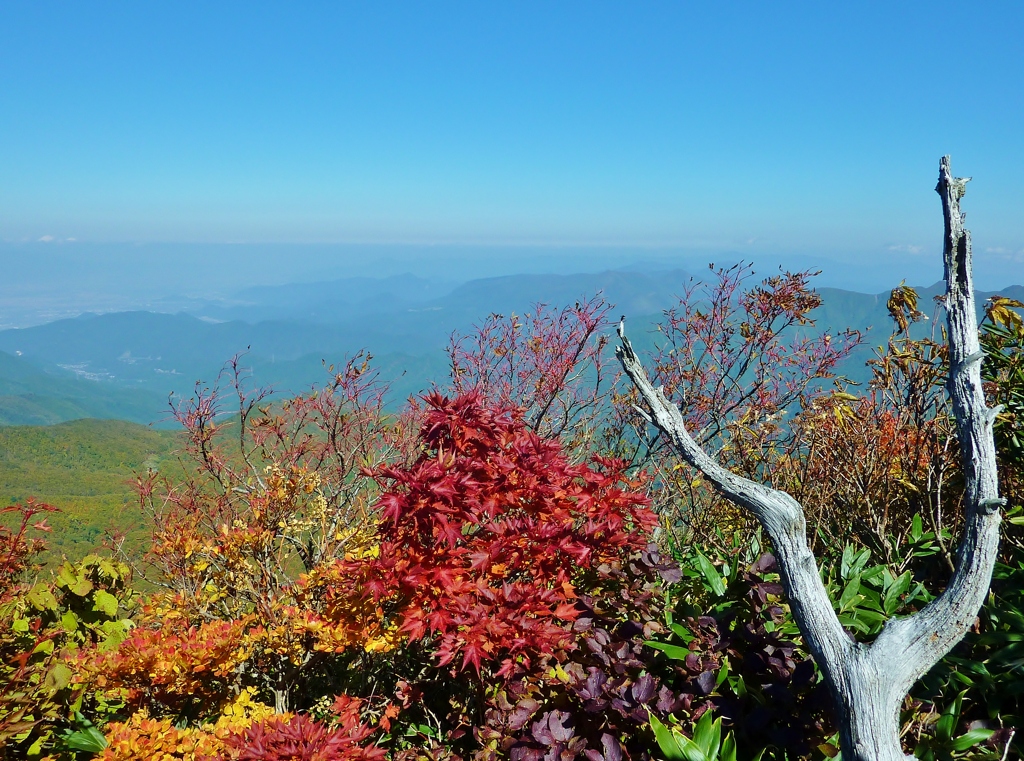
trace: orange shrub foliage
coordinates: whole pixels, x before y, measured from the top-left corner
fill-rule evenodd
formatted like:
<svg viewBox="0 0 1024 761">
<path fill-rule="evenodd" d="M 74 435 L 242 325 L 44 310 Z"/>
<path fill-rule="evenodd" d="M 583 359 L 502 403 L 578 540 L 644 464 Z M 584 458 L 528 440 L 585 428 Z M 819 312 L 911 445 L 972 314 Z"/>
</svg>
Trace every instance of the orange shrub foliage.
<svg viewBox="0 0 1024 761">
<path fill-rule="evenodd" d="M 281 761 L 376 761 L 384 756 L 385 750 L 364 744 L 375 731 L 359 720 L 357 700 L 355 710 L 343 713 L 332 725 L 317 721 L 304 714 L 258 715 L 254 717 L 223 716 L 214 724 L 196 728 L 180 728 L 167 719 L 152 719 L 143 711 L 135 713 L 128 721 L 110 724 L 107 729 L 107 746 L 97 758 L 101 761 Z"/>
<path fill-rule="evenodd" d="M 118 697 L 134 710 L 143 708 L 180 713 L 197 704 L 215 712 L 228 700 L 235 682 L 235 670 L 247 657 L 247 635 L 252 621 L 236 621 L 215 621 L 196 626 L 183 627 L 180 622 L 172 622 L 159 629 L 136 628 L 114 651 L 90 650 L 79 656 L 79 679 L 90 684 L 110 697 Z"/>
</svg>

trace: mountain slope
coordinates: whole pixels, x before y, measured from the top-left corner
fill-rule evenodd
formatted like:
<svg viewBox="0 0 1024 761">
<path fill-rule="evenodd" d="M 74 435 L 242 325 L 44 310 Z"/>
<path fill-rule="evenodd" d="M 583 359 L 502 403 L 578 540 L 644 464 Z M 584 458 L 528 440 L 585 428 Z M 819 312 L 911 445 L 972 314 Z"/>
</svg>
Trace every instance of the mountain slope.
<svg viewBox="0 0 1024 761">
<path fill-rule="evenodd" d="M 166 414 L 166 396 L 141 389 L 119 387 L 108 383 L 76 377 L 73 373 L 54 367 L 45 369 L 27 359 L 0 351 L 0 425 L 48 425 L 86 417 L 156 422 Z"/>
<path fill-rule="evenodd" d="M 144 523 L 129 483 L 135 473 L 147 469 L 173 469 L 177 464 L 173 453 L 182 443 L 177 432 L 161 431 L 123 421 L 85 419 L 48 426 L 0 426 L 0 505 L 5 506 L 32 497 L 60 508 L 61 512 L 47 516 L 54 531 L 46 538 L 51 548 L 46 559 L 53 560 L 63 554 L 76 558 L 101 544 L 106 532 L 124 531 L 132 545 L 140 547 L 145 535 Z"/>
</svg>

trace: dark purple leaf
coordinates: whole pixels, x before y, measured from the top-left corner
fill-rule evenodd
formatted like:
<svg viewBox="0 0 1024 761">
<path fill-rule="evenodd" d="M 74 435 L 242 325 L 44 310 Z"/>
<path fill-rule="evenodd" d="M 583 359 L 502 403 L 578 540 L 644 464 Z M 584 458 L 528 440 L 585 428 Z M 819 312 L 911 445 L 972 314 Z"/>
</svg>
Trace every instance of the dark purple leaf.
<svg viewBox="0 0 1024 761">
<path fill-rule="evenodd" d="M 541 761 L 544 757 L 544 751 L 537 748 L 526 746 L 517 746 L 512 748 L 510 755 L 511 761 Z"/>
<path fill-rule="evenodd" d="M 658 692 L 658 700 L 656 704 L 657 711 L 664 714 L 673 713 L 679 710 L 682 706 L 682 699 L 664 685 Z"/>
<path fill-rule="evenodd" d="M 716 682 L 715 675 L 712 671 L 704 671 L 695 680 L 698 687 L 703 695 L 709 695 L 713 690 Z"/>
<path fill-rule="evenodd" d="M 654 697 L 657 686 L 657 680 L 649 674 L 643 674 L 634 684 L 631 691 L 634 701 L 641 704 L 646 703 Z"/>
<path fill-rule="evenodd" d="M 622 761 L 623 756 L 621 745 L 618 740 L 607 733 L 603 733 L 601 737 L 601 741 L 604 753 L 604 757 L 605 761 Z"/>
<path fill-rule="evenodd" d="M 569 741 L 572 737 L 574 733 L 572 727 L 565 727 L 565 722 L 569 720 L 570 716 L 568 712 L 560 711 L 551 711 L 548 717 L 548 723 L 550 735 L 555 741 L 564 743 Z"/>
<path fill-rule="evenodd" d="M 608 677 L 600 670 L 595 667 L 588 668 L 588 674 L 584 688 L 580 690 L 580 695 L 586 699 L 594 699 L 600 696 Z"/>
<path fill-rule="evenodd" d="M 543 745 L 548 746 L 552 745 L 555 741 L 551 734 L 548 724 L 548 717 L 545 715 L 531 725 L 531 734 L 534 740 Z"/>
<path fill-rule="evenodd" d="M 675 584 L 682 580 L 682 570 L 675 564 L 659 566 L 658 571 L 662 579 L 669 584 Z"/>
<path fill-rule="evenodd" d="M 593 626 L 593 619 L 589 617 L 579 617 L 573 623 L 573 631 L 578 632 L 588 631 Z"/>
<path fill-rule="evenodd" d="M 508 721 L 510 728 L 517 731 L 527 724 L 539 708 L 541 706 L 537 701 L 530 698 L 524 698 L 518 702 L 515 709 L 511 714 Z"/>
<path fill-rule="evenodd" d="M 776 571 L 777 566 L 775 557 L 769 553 L 763 553 L 751 567 L 750 571 L 757 574 L 762 574 Z"/>
</svg>

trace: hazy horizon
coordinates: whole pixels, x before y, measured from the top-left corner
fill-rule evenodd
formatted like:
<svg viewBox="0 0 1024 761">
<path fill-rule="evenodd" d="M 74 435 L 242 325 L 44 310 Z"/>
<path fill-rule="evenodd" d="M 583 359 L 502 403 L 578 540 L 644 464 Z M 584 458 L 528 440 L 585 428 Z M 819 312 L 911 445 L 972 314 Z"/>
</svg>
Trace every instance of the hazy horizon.
<svg viewBox="0 0 1024 761">
<path fill-rule="evenodd" d="M 955 172 L 975 177 L 965 200 L 982 277 L 1011 282 L 1024 267 L 1023 100 L 1011 94 L 1024 91 L 1024 10 L 1019 4 L 867 3 L 854 6 L 685 6 L 669 3 L 623 6 L 601 3 L 481 5 L 451 3 L 372 6 L 317 3 L 285 8 L 261 3 L 95 7 L 41 1 L 0 7 L 0 75 L 4 96 L 0 120 L 0 257 L 41 256 L 28 244 L 75 246 L 94 254 L 106 246 L 283 246 L 476 247 L 483 259 L 509 249 L 663 251 L 762 258 L 802 256 L 885 269 L 892 259 L 938 250 L 942 218 L 933 189 L 939 156 L 951 153 Z M 294 255 L 268 263 L 287 270 Z"/>
<path fill-rule="evenodd" d="M 765 254 L 749 251 L 693 251 L 665 247 L 493 246 L 298 245 L 194 244 L 31 244 L 0 244 L 0 266 L 6 274 L 0 285 L 0 329 L 30 326 L 85 313 L 136 310 L 176 312 L 202 301 L 230 301 L 244 288 L 331 281 L 352 277 L 389 277 L 408 274 L 451 286 L 477 279 L 522 274 L 561 274 L 594 273 L 610 270 L 684 270 L 700 278 L 711 264 L 751 263 L 760 277 L 779 270 L 821 270 L 812 285 L 866 293 L 882 293 L 904 280 L 914 286 L 929 286 L 943 277 L 939 257 L 929 252 L 891 254 L 883 266 L 812 255 Z M 992 291 L 1024 283 L 1024 273 L 1001 267 L 999 261 L 978 257 L 975 282 L 980 290 Z"/>
</svg>

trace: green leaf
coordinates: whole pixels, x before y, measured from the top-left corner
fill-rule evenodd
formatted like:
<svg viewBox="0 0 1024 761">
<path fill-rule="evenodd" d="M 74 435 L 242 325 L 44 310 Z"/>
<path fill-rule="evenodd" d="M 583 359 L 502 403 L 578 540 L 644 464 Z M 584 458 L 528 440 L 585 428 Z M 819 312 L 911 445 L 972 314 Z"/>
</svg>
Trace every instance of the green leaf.
<svg viewBox="0 0 1024 761">
<path fill-rule="evenodd" d="M 126 638 L 134 623 L 129 619 L 122 619 L 114 621 L 105 621 L 100 624 L 100 629 L 104 634 L 104 638 L 99 647 L 100 651 L 109 651 L 116 648 Z"/>
<path fill-rule="evenodd" d="M 906 571 L 899 577 L 895 581 L 886 592 L 884 600 L 884 609 L 887 614 L 892 615 L 898 608 L 902 601 L 901 598 L 909 589 L 912 582 L 912 575 L 910 571 Z"/>
<path fill-rule="evenodd" d="M 88 752 L 97 753 L 102 752 L 107 746 L 107 741 L 101 732 L 96 727 L 89 727 L 69 734 L 64 737 L 64 743 L 69 749 Z"/>
<path fill-rule="evenodd" d="M 882 602 L 882 597 L 880 593 L 861 584 L 859 592 L 860 601 L 856 603 L 857 607 L 867 607 L 880 613 L 883 611 Z"/>
<path fill-rule="evenodd" d="M 844 589 L 839 601 L 839 608 L 844 611 L 848 610 L 853 606 L 855 598 L 857 597 L 860 589 L 860 577 L 859 573 L 851 578 Z"/>
<path fill-rule="evenodd" d="M 676 735 L 672 732 L 652 713 L 649 716 L 649 720 L 659 747 L 666 761 L 689 761 L 688 757 L 684 755 L 676 740 Z"/>
<path fill-rule="evenodd" d="M 869 549 L 864 548 L 854 554 L 853 562 L 849 570 L 849 575 L 851 576 L 860 574 L 864 569 L 870 560 L 871 554 Z"/>
<path fill-rule="evenodd" d="M 954 751 L 961 751 L 966 750 L 990 739 L 995 732 L 993 729 L 973 729 L 953 740 L 950 746 Z"/>
<path fill-rule="evenodd" d="M 63 689 L 70 684 L 73 674 L 70 668 L 65 664 L 58 661 L 47 674 L 46 679 L 46 686 L 55 691 Z"/>
<path fill-rule="evenodd" d="M 98 611 L 112 618 L 116 616 L 118 608 L 118 599 L 104 590 L 97 590 L 93 598 L 94 603 L 93 606 L 94 610 Z"/>
<path fill-rule="evenodd" d="M 79 578 L 74 568 L 69 562 L 65 562 L 58 570 L 57 578 L 59 583 L 68 588 L 72 587 L 78 582 Z"/>
<path fill-rule="evenodd" d="M 673 632 L 684 641 L 687 645 L 694 639 L 694 635 L 685 627 L 677 623 L 670 623 L 670 627 Z"/>
<path fill-rule="evenodd" d="M 854 547 L 848 543 L 843 550 L 840 566 L 840 578 L 848 578 L 853 563 L 854 555 Z"/>
<path fill-rule="evenodd" d="M 737 748 L 735 739 L 733 733 L 729 732 L 722 743 L 721 751 L 719 757 L 719 761 L 737 761 Z"/>
<path fill-rule="evenodd" d="M 56 610 L 58 606 L 57 601 L 47 585 L 40 582 L 33 586 L 27 595 L 28 602 L 38 610 Z"/>
<path fill-rule="evenodd" d="M 888 574 L 888 570 L 885 566 L 873 566 L 870 568 L 866 569 L 860 573 L 861 582 L 874 581 L 877 577 L 882 576 L 884 578 L 887 574 L 891 577 L 891 574 Z"/>
<path fill-rule="evenodd" d="M 884 615 L 868 609 L 862 608 L 855 611 L 855 615 L 857 619 L 864 623 L 877 625 L 882 624 L 886 621 L 886 617 Z"/>
<path fill-rule="evenodd" d="M 698 745 L 690 739 L 680 734 L 674 733 L 674 736 L 680 751 L 683 755 L 686 761 L 715 761 L 705 755 Z"/>
<path fill-rule="evenodd" d="M 408 726 L 405 733 L 407 737 L 418 735 L 417 734 L 432 738 L 436 737 L 436 731 L 428 725 L 422 724 L 416 724 Z"/>
<path fill-rule="evenodd" d="M 693 741 L 708 759 L 713 759 L 717 758 L 721 740 L 721 719 L 712 721 L 711 710 L 704 713 L 698 721 L 693 732 Z"/>
<path fill-rule="evenodd" d="M 730 666 L 728 657 L 726 655 L 722 660 L 716 680 L 716 688 L 721 687 L 722 684 L 725 683 L 730 675 Z"/>
<path fill-rule="evenodd" d="M 683 660 L 693 652 L 686 648 L 675 645 L 654 641 L 645 641 L 644 644 L 652 648 L 663 652 L 672 660 Z"/>
<path fill-rule="evenodd" d="M 86 597 L 93 589 L 93 583 L 83 576 L 76 579 L 76 580 L 73 586 L 69 586 L 69 590 L 74 594 L 80 597 Z"/>
<path fill-rule="evenodd" d="M 122 574 L 120 568 L 116 564 L 105 558 L 99 558 L 97 565 L 98 569 L 103 573 L 106 578 L 116 581 L 122 580 Z"/>
<path fill-rule="evenodd" d="M 61 617 L 61 627 L 65 632 L 72 633 L 78 630 L 80 622 L 77 615 L 72 611 L 66 611 Z"/>
<path fill-rule="evenodd" d="M 700 569 L 708 584 L 711 591 L 718 596 L 724 596 L 726 592 L 725 584 L 722 576 L 718 570 L 703 554 L 697 551 L 697 562 Z"/>
<path fill-rule="evenodd" d="M 54 643 L 51 638 L 47 638 L 38 642 L 38 643 L 34 648 L 32 652 L 35 653 L 43 653 L 48 655 L 52 653 L 54 649 Z"/>
<path fill-rule="evenodd" d="M 947 743 L 952 737 L 952 733 L 956 723 L 956 716 L 949 714 L 943 714 L 937 721 L 935 725 L 935 737 L 941 743 Z"/>
</svg>

